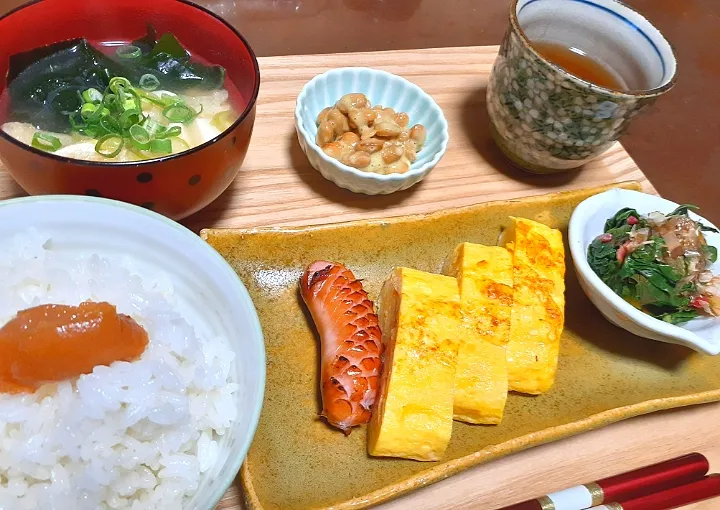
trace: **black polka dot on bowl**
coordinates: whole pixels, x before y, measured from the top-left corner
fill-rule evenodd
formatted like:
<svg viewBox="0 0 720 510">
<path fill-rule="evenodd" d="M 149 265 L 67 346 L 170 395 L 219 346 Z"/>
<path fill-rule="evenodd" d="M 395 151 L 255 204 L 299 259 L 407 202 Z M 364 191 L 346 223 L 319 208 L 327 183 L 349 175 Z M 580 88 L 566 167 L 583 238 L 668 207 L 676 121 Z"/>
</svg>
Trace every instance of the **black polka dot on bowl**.
<svg viewBox="0 0 720 510">
<path fill-rule="evenodd" d="M 137 181 L 143 183 L 147 183 L 151 181 L 152 181 L 153 177 L 151 173 L 147 172 L 144 172 L 137 175 Z"/>
<path fill-rule="evenodd" d="M 233 136 L 231 140 L 232 144 L 235 145 L 237 140 L 237 137 L 235 136 Z"/>
<path fill-rule="evenodd" d="M 199 175 L 194 175 L 190 177 L 188 181 L 189 185 L 193 186 L 197 184 L 201 181 L 201 176 Z"/>
<path fill-rule="evenodd" d="M 84 192 L 87 196 L 98 197 L 102 197 L 102 195 L 98 190 L 94 189 L 88 189 Z"/>
<path fill-rule="evenodd" d="M 147 209 L 152 210 L 155 208 L 155 204 L 152 202 L 145 202 L 141 204 L 140 205 L 140 206 Z"/>
</svg>

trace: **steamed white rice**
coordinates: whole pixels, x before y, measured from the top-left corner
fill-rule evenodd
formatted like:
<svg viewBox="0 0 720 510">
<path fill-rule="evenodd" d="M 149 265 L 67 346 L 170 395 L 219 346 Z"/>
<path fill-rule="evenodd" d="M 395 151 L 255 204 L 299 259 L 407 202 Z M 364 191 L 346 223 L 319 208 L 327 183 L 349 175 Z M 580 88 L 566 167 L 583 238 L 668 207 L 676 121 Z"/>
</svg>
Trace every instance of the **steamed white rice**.
<svg viewBox="0 0 720 510">
<path fill-rule="evenodd" d="M 77 304 L 84 300 L 108 301 L 140 323 L 149 333 L 149 346 L 138 362 L 114 362 L 110 367 L 100 366 L 77 380 L 44 386 L 34 394 L 18 395 L 0 394 L 0 510 L 171 509 L 180 509 L 184 500 L 194 493 L 204 472 L 218 459 L 218 441 L 236 418 L 234 355 L 225 338 L 199 338 L 193 326 L 179 313 L 169 276 L 160 274 L 141 274 L 132 259 L 53 250 L 52 240 L 34 231 L 3 240 L 0 250 L 0 327 L 19 310 L 46 303 Z"/>
</svg>

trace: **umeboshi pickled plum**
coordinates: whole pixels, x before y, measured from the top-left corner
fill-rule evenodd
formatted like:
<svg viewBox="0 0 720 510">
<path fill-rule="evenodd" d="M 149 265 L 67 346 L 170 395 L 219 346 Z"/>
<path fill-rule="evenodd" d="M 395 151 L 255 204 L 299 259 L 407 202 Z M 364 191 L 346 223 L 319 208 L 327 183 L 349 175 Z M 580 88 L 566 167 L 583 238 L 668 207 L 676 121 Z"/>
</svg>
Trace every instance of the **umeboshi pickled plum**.
<svg viewBox="0 0 720 510">
<path fill-rule="evenodd" d="M 106 302 L 94 302 L 86 301 L 77 306 L 46 304 L 21 311 L 0 329 L 0 393 L 18 393 L 34 391 L 46 383 L 73 379 L 83 374 L 91 373 L 97 365 L 109 365 L 116 361 L 132 361 L 140 357 L 148 344 L 148 336 L 144 328 L 129 316 L 117 313 L 116 307 Z"/>
</svg>

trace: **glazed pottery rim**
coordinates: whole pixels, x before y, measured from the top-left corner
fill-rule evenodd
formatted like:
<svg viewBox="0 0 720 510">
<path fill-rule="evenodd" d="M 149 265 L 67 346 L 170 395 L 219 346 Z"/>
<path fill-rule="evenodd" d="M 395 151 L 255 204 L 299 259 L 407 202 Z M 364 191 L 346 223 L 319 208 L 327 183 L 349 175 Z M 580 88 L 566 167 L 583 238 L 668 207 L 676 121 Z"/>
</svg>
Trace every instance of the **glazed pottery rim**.
<svg viewBox="0 0 720 510">
<path fill-rule="evenodd" d="M 589 216 L 598 210 L 604 204 L 616 198 L 627 197 L 631 199 L 640 195 L 668 202 L 675 207 L 680 205 L 663 197 L 634 190 L 624 189 L 616 187 L 589 197 L 580 203 L 573 212 L 570 219 L 568 229 L 568 243 L 575 270 L 580 273 L 592 289 L 598 292 L 600 299 L 604 300 L 615 310 L 623 314 L 636 325 L 650 332 L 672 338 L 686 346 L 712 356 L 720 354 L 720 345 L 715 344 L 693 331 L 677 325 L 665 322 L 640 311 L 614 292 L 593 270 L 587 260 L 587 249 L 589 245 L 584 242 L 584 230 Z M 706 225 L 718 229 L 715 225 L 706 219 L 692 212 L 696 219 Z M 634 203 L 622 202 L 631 208 Z M 697 318 L 692 320 L 703 320 L 703 318 Z M 720 319 L 704 319 L 713 320 L 720 321 Z M 720 328 L 720 322 L 715 326 Z"/>
<path fill-rule="evenodd" d="M 232 25 L 220 16 L 208 9 L 189 0 L 174 0 L 177 2 L 185 4 L 210 16 L 227 27 L 241 42 L 249 54 L 253 69 L 254 81 L 253 91 L 244 110 L 229 127 L 213 138 L 199 145 L 185 151 L 147 160 L 119 162 L 101 161 L 92 161 L 61 156 L 35 148 L 16 139 L 0 128 L 0 138 L 22 149 L 41 157 L 48 158 L 62 163 L 85 166 L 104 170 L 108 168 L 135 168 L 175 160 L 198 152 L 222 140 L 242 124 L 256 105 L 259 92 L 261 77 L 257 58 L 247 39 Z M 0 22 L 24 9 L 50 0 L 32 0 L 11 10 L 0 17 Z"/>
<path fill-rule="evenodd" d="M 509 14 L 511 27 L 520 37 L 525 48 L 530 50 L 534 56 L 556 72 L 565 76 L 579 84 L 592 90 L 603 94 L 622 98 L 635 99 L 658 97 L 672 88 L 676 84 L 678 63 L 676 53 L 672 45 L 657 27 L 638 11 L 620 0 L 609 0 L 636 14 L 651 26 L 656 31 L 660 38 L 667 46 L 675 66 L 671 77 L 659 86 L 647 89 L 620 91 L 604 87 L 583 79 L 569 72 L 545 57 L 535 50 L 520 24 L 518 17 L 517 7 L 520 0 L 512 0 Z M 598 5 L 591 1 L 583 1 L 588 4 Z"/>
<path fill-rule="evenodd" d="M 384 182 L 402 182 L 416 176 L 420 176 L 437 165 L 446 152 L 449 141 L 449 129 L 447 121 L 441 108 L 429 94 L 418 85 L 401 76 L 383 70 L 362 66 L 348 66 L 330 69 L 315 76 L 304 85 L 298 95 L 295 111 L 295 117 L 298 128 L 305 139 L 309 149 L 314 151 L 324 161 L 333 165 L 341 171 L 363 179 Z M 363 71 L 387 76 L 391 79 L 399 81 L 403 87 L 415 90 L 421 97 L 425 97 L 437 114 L 437 120 L 441 126 L 440 134 L 442 138 L 439 147 L 433 155 L 432 159 L 422 165 L 415 168 L 411 165 L 408 171 L 404 173 L 378 174 L 373 172 L 363 171 L 349 166 L 327 155 L 318 145 L 307 129 L 300 113 L 311 86 L 334 75 L 339 75 L 350 70 Z"/>
<path fill-rule="evenodd" d="M 208 257 L 216 261 L 228 275 L 234 276 L 232 285 L 235 289 L 235 293 L 240 299 L 247 300 L 253 308 L 255 320 L 250 325 L 260 342 L 260 360 L 259 369 L 261 373 L 258 384 L 255 406 L 249 413 L 248 429 L 249 433 L 246 442 L 240 450 L 241 454 L 232 460 L 229 456 L 223 473 L 232 473 L 225 482 L 221 483 L 210 498 L 211 505 L 208 509 L 214 508 L 222 498 L 239 473 L 249 450 L 257 430 L 264 402 L 267 379 L 266 366 L 267 356 L 264 335 L 255 305 L 245 285 L 227 261 L 209 244 L 202 238 L 181 224 L 153 211 L 125 202 L 107 198 L 77 195 L 57 195 L 28 196 L 8 199 L 0 201 L 0 208 L 37 203 L 47 203 L 70 204 L 80 202 L 111 209 L 123 209 L 132 213 L 142 215 L 159 222 L 165 227 L 174 229 L 186 238 L 188 242 L 197 242 L 198 248 L 206 253 Z"/>
</svg>

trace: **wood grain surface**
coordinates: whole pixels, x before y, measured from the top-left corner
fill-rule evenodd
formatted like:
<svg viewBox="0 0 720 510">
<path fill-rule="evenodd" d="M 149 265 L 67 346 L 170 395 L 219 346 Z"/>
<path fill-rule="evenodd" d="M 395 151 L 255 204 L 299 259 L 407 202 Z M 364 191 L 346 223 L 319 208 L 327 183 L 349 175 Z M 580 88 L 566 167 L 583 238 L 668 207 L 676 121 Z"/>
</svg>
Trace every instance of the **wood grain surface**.
<svg viewBox="0 0 720 510">
<path fill-rule="evenodd" d="M 486 86 L 498 46 L 260 58 L 261 86 L 253 135 L 244 165 L 230 188 L 208 207 L 183 222 L 196 232 L 205 227 L 237 227 L 316 224 L 419 213 L 491 200 L 509 199 L 567 189 L 574 189 L 630 180 L 641 181 L 648 192 L 654 189 L 621 145 L 616 144 L 600 157 L 580 170 L 551 176 L 541 176 L 525 173 L 510 165 L 491 139 L 485 102 Z M 449 124 L 450 140 L 446 155 L 426 179 L 408 190 L 385 196 L 368 196 L 347 191 L 326 180 L 310 166 L 296 139 L 293 114 L 296 98 L 302 86 L 314 76 L 332 68 L 352 65 L 373 67 L 401 75 L 423 88 L 441 107 Z M 0 199 L 21 195 L 22 191 L 6 172 L 0 172 Z"/>
<path fill-rule="evenodd" d="M 720 430 L 716 425 L 720 412 L 720 402 L 643 416 L 553 443 L 541 446 L 479 466 L 417 491 L 409 495 L 376 507 L 379 510 L 492 510 L 566 488 L 641 467 L 695 451 L 701 452 L 710 460 L 711 472 L 720 470 Z M 239 478 L 215 510 L 238 510 L 243 508 Z M 682 507 L 685 510 L 717 510 L 720 506 L 718 498 Z"/>
<path fill-rule="evenodd" d="M 582 170 L 550 177 L 525 174 L 509 165 L 490 139 L 485 104 L 485 86 L 498 48 L 494 46 L 364 53 L 260 58 L 262 80 L 254 134 L 244 166 L 234 183 L 214 204 L 184 222 L 191 228 L 314 224 L 424 212 L 488 201 L 638 179 L 650 193 L 654 189 L 619 143 Z M 296 140 L 292 114 L 298 92 L 306 81 L 327 69 L 346 65 L 369 66 L 400 74 L 428 91 L 444 111 L 450 127 L 450 142 L 446 156 L 425 181 L 406 191 L 383 197 L 369 197 L 348 192 L 323 179 L 307 162 Z M 720 404 L 711 404 L 637 418 L 566 440 L 533 449 L 475 468 L 382 506 L 385 510 L 410 508 L 437 509 L 464 508 L 489 510 L 573 485 L 632 469 L 695 450 L 707 454 L 720 470 Z M 0 172 L 0 199 L 23 195 L 21 190 L 5 172 Z M 236 483 L 217 507 L 221 510 L 236 510 L 243 507 Z M 686 507 L 695 510 L 718 508 L 717 500 Z"/>
<path fill-rule="evenodd" d="M 490 138 L 485 96 L 487 82 L 497 51 L 497 46 L 364 53 L 260 58 L 261 85 L 255 130 L 243 169 L 230 189 L 206 209 L 188 219 L 186 223 L 195 230 L 206 226 L 227 227 L 243 227 L 265 225 L 303 225 L 427 212 L 443 208 L 549 192 L 562 189 L 579 188 L 626 180 L 648 181 L 621 146 L 617 144 L 599 159 L 580 171 L 553 176 L 534 176 L 516 169 L 509 164 Z M 351 65 L 373 67 L 401 75 L 423 88 L 441 107 L 449 123 L 450 141 L 446 155 L 426 179 L 408 190 L 387 196 L 367 196 L 344 190 L 327 181 L 310 166 L 296 139 L 293 114 L 296 97 L 302 86 L 314 76 L 332 68 Z"/>
</svg>

